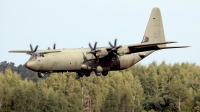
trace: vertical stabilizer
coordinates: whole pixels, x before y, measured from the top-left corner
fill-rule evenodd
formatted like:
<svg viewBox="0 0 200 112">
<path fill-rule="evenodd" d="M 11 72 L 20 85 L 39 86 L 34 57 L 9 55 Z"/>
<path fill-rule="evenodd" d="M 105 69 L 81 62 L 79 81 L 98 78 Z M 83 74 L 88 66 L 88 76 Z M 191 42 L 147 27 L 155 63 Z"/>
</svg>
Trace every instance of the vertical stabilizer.
<svg viewBox="0 0 200 112">
<path fill-rule="evenodd" d="M 165 37 L 163 28 L 162 19 L 161 15 L 160 10 L 159 8 L 153 8 L 150 16 L 146 30 L 143 38 L 142 43 L 147 42 L 165 42 Z M 161 46 L 163 47 L 167 46 L 164 44 L 163 45 L 159 45 L 161 48 Z"/>
</svg>

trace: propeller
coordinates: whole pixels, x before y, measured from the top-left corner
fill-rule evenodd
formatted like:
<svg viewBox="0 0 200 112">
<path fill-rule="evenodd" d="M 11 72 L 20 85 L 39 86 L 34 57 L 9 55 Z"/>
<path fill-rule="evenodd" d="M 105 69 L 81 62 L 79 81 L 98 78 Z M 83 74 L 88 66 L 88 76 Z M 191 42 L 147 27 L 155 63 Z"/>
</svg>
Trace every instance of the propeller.
<svg viewBox="0 0 200 112">
<path fill-rule="evenodd" d="M 36 52 L 39 46 L 37 44 L 34 50 L 31 43 L 30 46 L 31 51 L 26 53 L 31 55 Z"/>
<path fill-rule="evenodd" d="M 55 51 L 56 47 L 56 43 L 53 44 L 53 48 Z M 48 47 L 48 50 L 50 50 L 50 47 Z"/>
<path fill-rule="evenodd" d="M 112 53 L 117 54 L 117 50 L 122 46 L 120 45 L 121 46 L 117 46 L 117 39 L 115 39 L 114 44 L 114 46 L 109 40 L 109 44 L 111 47 L 111 51 L 110 49 L 109 54 Z"/>
<path fill-rule="evenodd" d="M 101 50 L 96 50 L 97 42 L 95 42 L 94 47 L 92 47 L 91 43 L 88 44 L 91 50 L 90 52 L 86 52 L 89 54 L 90 53 L 94 55 L 95 56 L 97 63 L 99 60 L 99 59 L 97 55 L 95 54 Z"/>
<path fill-rule="evenodd" d="M 93 54 L 96 58 L 96 53 L 100 51 L 101 50 L 96 50 L 97 43 L 96 41 L 93 48 L 90 42 L 89 44 L 88 44 L 91 50 L 92 51 L 86 53 L 90 53 Z"/>
</svg>

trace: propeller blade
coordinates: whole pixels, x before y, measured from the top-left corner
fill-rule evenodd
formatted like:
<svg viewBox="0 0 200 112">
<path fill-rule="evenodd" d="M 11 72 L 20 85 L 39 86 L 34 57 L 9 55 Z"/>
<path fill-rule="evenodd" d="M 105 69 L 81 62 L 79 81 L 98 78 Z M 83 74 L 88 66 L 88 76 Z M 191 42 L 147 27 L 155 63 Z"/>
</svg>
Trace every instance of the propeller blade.
<svg viewBox="0 0 200 112">
<path fill-rule="evenodd" d="M 38 45 L 37 45 L 34 50 L 33 52 L 36 52 L 38 48 Z"/>
<path fill-rule="evenodd" d="M 94 55 L 97 61 L 98 59 L 97 54 L 96 53 L 102 50 L 96 50 L 97 45 L 97 41 L 96 41 L 93 48 L 91 45 L 91 43 L 88 44 L 91 50 L 90 52 L 86 52 L 88 55 L 89 53 Z"/>
<path fill-rule="evenodd" d="M 53 48 L 54 49 L 56 49 L 56 43 L 54 43 Z"/>
<path fill-rule="evenodd" d="M 109 40 L 109 45 L 113 48 L 115 46 L 112 45 L 110 41 Z"/>
<path fill-rule="evenodd" d="M 117 39 L 115 39 L 114 43 L 114 47 L 116 47 L 117 43 Z"/>
<path fill-rule="evenodd" d="M 89 46 L 92 51 L 93 49 L 90 43 L 89 42 Z"/>
<path fill-rule="evenodd" d="M 117 46 L 117 37 L 114 41 L 114 47 L 113 45 L 109 40 L 109 45 L 112 47 L 110 51 L 109 50 L 108 54 L 113 53 L 111 54 L 117 55 L 117 50 L 123 46 L 119 45 L 121 46 Z"/>
<path fill-rule="evenodd" d="M 91 54 L 95 54 L 95 52 L 94 51 L 90 51 Z"/>
<path fill-rule="evenodd" d="M 118 49 L 122 47 L 121 45 L 117 47 L 115 48 Z"/>
<path fill-rule="evenodd" d="M 95 42 L 94 49 L 95 50 L 96 50 L 97 42 Z"/>
<path fill-rule="evenodd" d="M 31 51 L 33 51 L 33 48 L 31 43 L 30 46 Z"/>
</svg>

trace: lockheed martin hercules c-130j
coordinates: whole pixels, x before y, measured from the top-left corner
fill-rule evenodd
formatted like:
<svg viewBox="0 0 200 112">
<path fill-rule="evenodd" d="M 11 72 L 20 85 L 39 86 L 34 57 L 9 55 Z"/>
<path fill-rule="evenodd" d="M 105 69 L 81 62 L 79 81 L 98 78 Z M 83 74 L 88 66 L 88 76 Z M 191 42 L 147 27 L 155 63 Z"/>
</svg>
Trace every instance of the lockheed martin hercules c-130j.
<svg viewBox="0 0 200 112">
<path fill-rule="evenodd" d="M 167 47 L 166 44 L 177 43 L 173 41 L 165 41 L 165 37 L 163 27 L 161 15 L 159 8 L 153 8 L 151 13 L 145 33 L 142 40 L 140 44 L 124 45 L 117 45 L 117 40 L 116 38 L 113 45 L 110 41 L 109 43 L 110 47 L 97 47 L 97 43 L 96 41 L 93 47 L 89 42 L 89 48 L 66 49 L 56 49 L 55 43 L 53 49 L 41 50 L 37 50 L 39 46 L 36 46 L 34 50 L 31 44 L 30 47 L 31 50 L 24 50 L 10 51 L 8 52 L 21 53 L 26 53 L 31 55 L 30 59 L 24 65 L 29 69 L 33 71 L 38 72 L 38 77 L 44 77 L 45 73 L 60 72 L 76 72 L 80 77 L 84 76 L 90 76 L 90 72 L 94 72 L 97 76 L 101 75 L 106 76 L 110 70 L 111 71 L 122 70 L 130 67 L 149 55 L 155 51 L 164 49 L 179 48 L 185 48 L 189 46 L 179 46 Z"/>
</svg>

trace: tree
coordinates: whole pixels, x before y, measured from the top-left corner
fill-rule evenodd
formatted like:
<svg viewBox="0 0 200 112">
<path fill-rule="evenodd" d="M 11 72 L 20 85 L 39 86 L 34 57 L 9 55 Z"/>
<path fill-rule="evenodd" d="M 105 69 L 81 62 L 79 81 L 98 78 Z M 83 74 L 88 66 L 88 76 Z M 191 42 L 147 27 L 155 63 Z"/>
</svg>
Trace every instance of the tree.
<svg viewBox="0 0 200 112">
<path fill-rule="evenodd" d="M 118 108 L 119 102 L 120 101 L 119 94 L 117 94 L 112 88 L 107 95 L 106 98 L 106 99 L 104 103 L 102 109 L 101 107 L 101 111 L 106 112 L 118 112 Z"/>
</svg>

